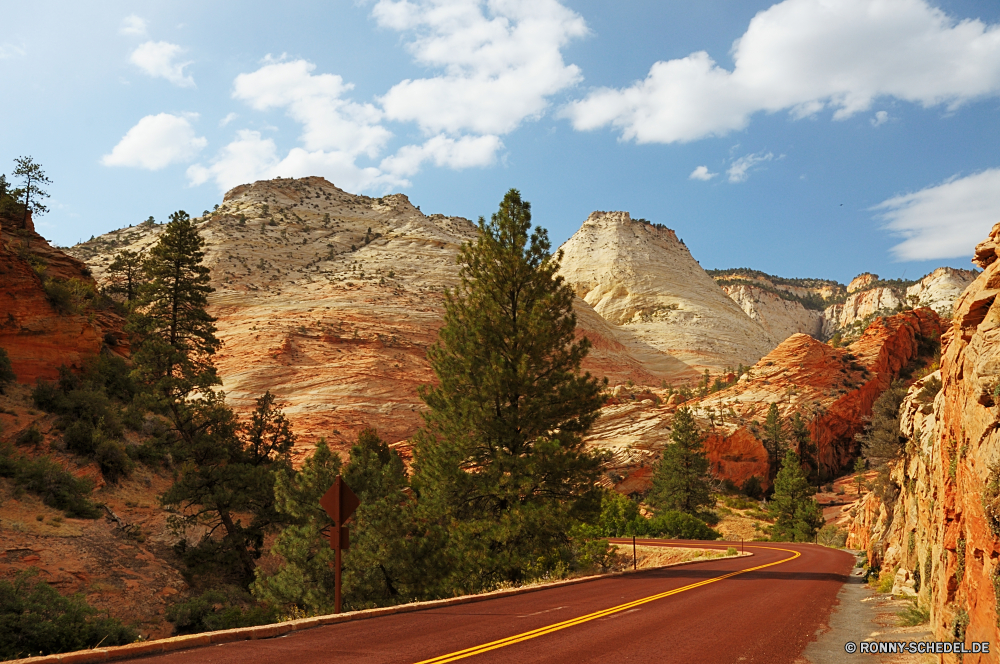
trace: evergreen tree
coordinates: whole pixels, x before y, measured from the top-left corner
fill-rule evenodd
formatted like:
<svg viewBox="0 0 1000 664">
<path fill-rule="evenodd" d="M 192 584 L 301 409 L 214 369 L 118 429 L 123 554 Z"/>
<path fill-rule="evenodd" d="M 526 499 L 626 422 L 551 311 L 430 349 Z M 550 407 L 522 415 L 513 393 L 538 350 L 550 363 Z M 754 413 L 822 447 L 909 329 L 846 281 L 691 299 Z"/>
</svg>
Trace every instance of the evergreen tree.
<svg viewBox="0 0 1000 664">
<path fill-rule="evenodd" d="M 16 375 L 14 371 L 8 354 L 6 350 L 0 347 L 0 394 L 4 393 L 5 384 L 13 383 L 16 379 Z"/>
<path fill-rule="evenodd" d="M 219 382 L 211 357 L 221 345 L 215 334 L 214 320 L 206 311 L 208 294 L 214 290 L 209 285 L 209 269 L 202 265 L 204 241 L 185 212 L 179 211 L 170 215 L 171 220 L 157 244 L 151 249 L 145 265 L 145 282 L 139 290 L 127 329 L 132 336 L 135 377 L 149 387 L 153 395 L 173 411 L 175 422 L 181 435 L 190 438 L 183 423 L 191 416 L 183 408 L 191 395 L 206 392 Z"/>
<path fill-rule="evenodd" d="M 107 270 L 107 283 L 105 287 L 105 292 L 111 295 L 116 295 L 122 298 L 127 307 L 131 307 L 137 296 L 140 283 L 142 282 L 143 266 L 145 259 L 144 251 L 136 252 L 126 249 L 116 255 Z"/>
<path fill-rule="evenodd" d="M 12 173 L 13 176 L 21 178 L 24 186 L 19 188 L 19 192 L 25 196 L 23 219 L 23 223 L 27 223 L 27 217 L 29 212 L 36 216 L 48 212 L 48 208 L 41 203 L 41 199 L 49 197 L 48 193 L 41 189 L 39 185 L 47 185 L 52 183 L 46 175 L 39 164 L 35 163 L 31 156 L 15 158 L 15 169 Z"/>
<path fill-rule="evenodd" d="M 815 483 L 818 493 L 821 481 L 821 469 L 817 447 L 813 442 L 806 422 L 799 412 L 795 412 L 791 422 L 791 435 L 796 444 L 797 451 L 801 458 L 809 467 L 808 479 Z"/>
<path fill-rule="evenodd" d="M 185 551 L 185 560 L 194 571 L 237 569 L 240 580 L 247 582 L 252 579 L 256 560 L 260 555 L 267 530 L 281 520 L 275 506 L 275 475 L 291 468 L 289 453 L 296 440 L 282 411 L 274 405 L 274 397 L 268 392 L 258 399 L 250 421 L 240 426 L 219 395 L 208 399 L 198 413 L 209 425 L 195 435 L 192 444 L 178 445 L 184 456 L 182 472 L 175 483 L 162 497 L 163 504 L 178 508 L 184 516 L 173 519 L 175 524 L 194 523 L 207 524 L 210 528 L 209 534 L 195 548 Z M 211 536 L 220 528 L 224 531 L 220 539 Z M 249 517 L 249 523 L 243 524 L 241 515 Z"/>
<path fill-rule="evenodd" d="M 591 346 L 586 339 L 575 341 L 576 318 L 572 311 L 573 291 L 557 273 L 561 254 L 552 256 L 546 231 L 537 227 L 530 233 L 530 205 L 512 188 L 489 223 L 479 218 L 480 238 L 460 250 L 460 286 L 445 295 L 445 322 L 428 356 L 440 384 L 420 392 L 428 408 L 424 426 L 415 437 L 415 484 L 423 517 L 448 532 L 452 580 L 458 590 L 473 591 L 505 581 L 518 581 L 553 568 L 566 554 L 570 527 L 599 510 L 600 494 L 594 486 L 603 460 L 585 449 L 582 437 L 599 413 L 602 384 L 589 375 L 579 375 L 581 362 Z"/>
<path fill-rule="evenodd" d="M 770 528 L 771 541 L 812 541 L 823 524 L 822 510 L 813 497 L 814 492 L 802 471 L 799 456 L 790 448 L 785 455 L 775 481 L 773 494 L 768 504 L 768 513 L 776 520 Z"/>
<path fill-rule="evenodd" d="M 857 488 L 857 496 L 861 496 L 861 490 L 864 480 L 864 476 L 866 469 L 865 457 L 859 456 L 855 461 L 854 467 L 855 481 Z"/>
<path fill-rule="evenodd" d="M 769 480 L 774 478 L 786 447 L 785 443 L 786 439 L 783 423 L 776 403 L 771 403 L 768 410 L 763 431 L 763 444 L 768 455 L 769 467 Z"/>
<path fill-rule="evenodd" d="M 710 465 L 703 447 L 703 437 L 689 408 L 681 407 L 677 412 L 672 423 L 671 442 L 664 450 L 653 477 L 653 486 L 649 500 L 659 510 L 676 510 L 695 515 L 699 509 L 714 505 L 711 493 L 709 469 Z"/>
</svg>

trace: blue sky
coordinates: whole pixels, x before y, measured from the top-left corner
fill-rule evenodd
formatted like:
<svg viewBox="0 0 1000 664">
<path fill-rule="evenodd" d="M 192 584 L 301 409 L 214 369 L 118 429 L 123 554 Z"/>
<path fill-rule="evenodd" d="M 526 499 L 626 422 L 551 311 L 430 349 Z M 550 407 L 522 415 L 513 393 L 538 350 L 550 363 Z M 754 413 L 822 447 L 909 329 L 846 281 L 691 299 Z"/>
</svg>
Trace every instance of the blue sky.
<svg viewBox="0 0 1000 664">
<path fill-rule="evenodd" d="M 107 2 L 92 4 L 39 1 L 6 6 L 0 41 L 0 79 L 6 92 L 0 110 L 0 172 L 11 173 L 14 157 L 30 153 L 51 176 L 51 212 L 38 220 L 39 232 L 62 246 L 153 216 L 162 221 L 176 208 L 198 213 L 220 202 L 222 191 L 242 182 L 277 176 L 322 175 L 348 191 L 377 195 L 402 190 L 424 211 L 474 217 L 491 214 L 507 188 L 518 187 L 557 245 L 572 234 L 592 210 L 624 210 L 675 229 L 706 268 L 746 266 L 786 276 L 848 279 L 867 269 L 889 278 L 919 276 L 940 265 L 967 267 L 971 249 L 1000 218 L 1000 8 L 996 1 L 826 0 L 583 3 L 569 0 L 372 0 L 368 2 Z"/>
</svg>

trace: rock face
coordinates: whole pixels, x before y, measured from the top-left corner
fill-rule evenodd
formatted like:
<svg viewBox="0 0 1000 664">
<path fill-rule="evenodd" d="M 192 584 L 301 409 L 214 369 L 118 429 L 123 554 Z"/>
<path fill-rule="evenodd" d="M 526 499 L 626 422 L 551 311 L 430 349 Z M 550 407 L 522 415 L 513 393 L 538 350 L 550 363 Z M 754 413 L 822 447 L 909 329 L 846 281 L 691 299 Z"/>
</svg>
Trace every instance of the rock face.
<svg viewBox="0 0 1000 664">
<path fill-rule="evenodd" d="M 224 342 L 216 361 L 228 400 L 240 411 L 252 410 L 254 399 L 268 389 L 277 396 L 300 439 L 296 454 L 305 454 L 321 436 L 342 450 L 363 426 L 374 426 L 391 443 L 410 437 L 422 421 L 417 386 L 435 381 L 425 355 L 443 321 L 443 289 L 458 285 L 457 253 L 461 244 L 475 238 L 478 231 L 468 219 L 422 214 L 403 194 L 373 198 L 346 193 L 320 177 L 260 181 L 230 190 L 216 211 L 196 221 L 206 244 L 205 264 L 211 268 L 213 288 L 209 311 L 217 317 L 218 337 Z M 616 330 L 580 299 L 575 303 L 579 335 L 587 335 L 594 347 L 583 368 L 614 382 L 660 382 L 617 336 Z M 110 233 L 72 248 L 72 254 L 86 261 L 97 277 L 102 278 L 115 253 L 123 249 L 142 250 L 154 245 L 165 226 L 146 223 Z M 681 363 L 663 355 L 662 362 L 686 369 Z"/>
<path fill-rule="evenodd" d="M 794 334 L 801 333 L 807 334 L 815 338 L 822 338 L 823 317 L 821 312 L 805 308 L 800 302 L 783 298 L 771 292 L 749 284 L 730 284 L 722 287 L 723 291 L 738 304 L 750 318 L 761 325 L 774 339 L 783 340 Z"/>
<path fill-rule="evenodd" d="M 597 313 L 620 330 L 622 341 L 651 372 L 676 376 L 685 368 L 718 370 L 739 364 L 751 364 L 774 347 L 777 341 L 727 296 L 701 267 L 672 230 L 632 220 L 627 212 L 594 212 L 561 248 L 565 255 L 561 272 L 579 296 L 592 306 Z M 673 358 L 682 361 L 687 367 L 677 365 Z M 659 352 L 660 356 L 651 356 L 650 350 Z"/>
<path fill-rule="evenodd" d="M 929 307 L 937 311 L 939 315 L 946 319 L 951 319 L 955 301 L 978 276 L 980 272 L 973 270 L 963 270 L 947 267 L 941 267 L 923 277 L 920 281 L 906 289 L 906 299 L 908 303 L 923 307 Z"/>
<path fill-rule="evenodd" d="M 60 364 L 78 369 L 86 359 L 108 348 L 121 353 L 127 352 L 122 320 L 111 312 L 89 310 L 76 313 L 58 310 L 49 300 L 42 278 L 66 283 L 81 288 L 92 288 L 96 285 L 86 266 L 81 262 L 50 246 L 43 237 L 34 232 L 29 215 L 28 221 L 0 219 L 0 346 L 7 351 L 19 382 L 34 383 L 38 378 L 53 379 L 57 377 Z"/>
<path fill-rule="evenodd" d="M 870 493 L 852 523 L 849 544 L 867 548 L 870 562 L 890 571 L 900 569 L 913 581 L 920 603 L 931 608 L 931 623 L 938 638 L 998 642 L 998 600 L 1000 596 L 1000 477 L 1000 406 L 997 395 L 1000 382 L 1000 305 L 996 301 L 1000 288 L 1000 270 L 996 250 L 1000 224 L 996 225 L 987 240 L 976 247 L 975 262 L 984 270 L 956 301 L 950 327 L 942 337 L 941 370 L 912 385 L 901 408 L 901 434 L 908 438 L 902 458 L 890 467 L 895 490 L 883 499 Z M 995 655 L 983 657 L 973 654 L 963 661 L 981 662 L 995 661 Z"/>
<path fill-rule="evenodd" d="M 888 287 L 878 287 L 867 290 L 855 290 L 846 300 L 843 304 L 830 305 L 823 313 L 823 334 L 825 338 L 832 337 L 833 333 L 848 331 L 853 327 L 857 327 L 864 324 L 865 320 L 881 312 L 895 310 L 903 304 L 903 298 L 900 292 Z M 855 284 L 861 277 L 857 277 L 851 284 Z M 873 275 L 861 275 L 864 277 Z"/>
<path fill-rule="evenodd" d="M 800 333 L 788 338 L 751 368 L 750 373 L 728 388 L 687 402 L 707 436 L 705 446 L 714 474 L 740 486 L 755 474 L 765 485 L 769 476 L 769 460 L 759 437 L 769 407 L 774 402 L 785 421 L 798 412 L 807 423 L 823 468 L 829 476 L 845 467 L 858 450 L 854 435 L 860 432 L 876 398 L 921 351 L 940 336 L 940 320 L 931 309 L 918 309 L 875 321 L 855 344 L 837 349 Z M 614 452 L 616 474 L 625 477 L 651 465 L 655 456 L 668 444 L 677 401 L 667 398 L 666 390 L 647 391 L 648 396 L 619 387 L 586 439 L 588 444 Z"/>
</svg>

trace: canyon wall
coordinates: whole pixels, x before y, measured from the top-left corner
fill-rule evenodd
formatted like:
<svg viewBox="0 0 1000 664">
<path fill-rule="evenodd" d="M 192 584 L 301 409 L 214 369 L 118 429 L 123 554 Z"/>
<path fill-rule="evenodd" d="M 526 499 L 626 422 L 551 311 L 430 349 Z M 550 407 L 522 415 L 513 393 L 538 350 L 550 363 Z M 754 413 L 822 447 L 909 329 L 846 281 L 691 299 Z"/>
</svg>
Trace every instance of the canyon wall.
<svg viewBox="0 0 1000 664">
<path fill-rule="evenodd" d="M 997 260 L 1000 224 L 993 227 L 988 239 L 976 247 L 974 262 L 985 269 L 955 302 L 952 322 L 942 337 L 941 371 L 911 386 L 900 412 L 901 434 L 908 439 L 900 459 L 892 464 L 889 491 L 869 493 L 858 508 L 851 526 L 848 545 L 866 549 L 871 564 L 895 575 L 897 591 L 917 594 L 919 602 L 931 609 L 931 624 L 938 638 L 999 642 L 997 601 L 1000 596 L 1000 403 L 1000 305 L 996 301 L 1000 288 L 1000 264 Z M 995 655 L 984 657 L 968 655 L 965 662 L 995 662 Z"/>
</svg>

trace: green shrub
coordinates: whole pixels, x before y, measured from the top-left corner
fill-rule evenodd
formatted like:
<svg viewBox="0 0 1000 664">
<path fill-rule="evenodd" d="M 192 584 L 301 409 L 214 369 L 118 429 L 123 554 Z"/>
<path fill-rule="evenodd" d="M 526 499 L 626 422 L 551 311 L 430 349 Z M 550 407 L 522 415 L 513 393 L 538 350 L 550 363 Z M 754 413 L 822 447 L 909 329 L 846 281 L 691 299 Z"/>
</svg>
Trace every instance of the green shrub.
<svg viewBox="0 0 1000 664">
<path fill-rule="evenodd" d="M 88 421 L 82 420 L 75 421 L 65 430 L 63 438 L 68 451 L 84 456 L 89 456 L 93 454 L 95 450 L 94 435 L 94 428 Z"/>
<path fill-rule="evenodd" d="M 846 530 L 833 524 L 829 524 L 821 528 L 817 534 L 817 542 L 822 545 L 830 547 L 841 548 L 845 546 L 848 534 Z"/>
<path fill-rule="evenodd" d="M 12 479 L 16 488 L 25 490 L 40 497 L 46 505 L 64 511 L 68 516 L 82 518 L 98 518 L 100 514 L 99 510 L 88 498 L 93 486 L 89 480 L 75 477 L 46 455 L 33 460 L 16 453 L 10 444 L 0 445 L 0 476 Z"/>
<path fill-rule="evenodd" d="M 26 429 L 25 429 L 17 436 L 16 441 L 18 445 L 37 448 L 43 440 L 43 436 L 36 426 L 32 426 Z"/>
<path fill-rule="evenodd" d="M 738 554 L 738 550 L 735 547 L 731 546 L 727 548 L 726 553 L 727 556 L 734 556 Z"/>
<path fill-rule="evenodd" d="M 124 445 L 118 441 L 108 440 L 103 440 L 97 444 L 94 454 L 94 458 L 97 462 L 106 481 L 113 484 L 130 475 L 134 465 L 132 460 L 127 453 Z"/>
<path fill-rule="evenodd" d="M 763 491 L 760 480 L 755 474 L 745 481 L 742 490 L 743 494 L 753 500 L 760 500 L 763 496 Z"/>
<path fill-rule="evenodd" d="M 278 618 L 276 610 L 268 606 L 255 602 L 247 592 L 231 585 L 220 589 L 210 590 L 193 599 L 175 604 L 167 608 L 166 618 L 173 623 L 178 634 L 188 634 L 266 624 L 277 622 Z"/>
<path fill-rule="evenodd" d="M 715 540 L 721 537 L 720 533 L 710 528 L 702 521 L 696 517 L 689 514 L 677 511 L 666 511 L 649 520 L 649 535 L 679 539 L 706 540 Z"/>
<path fill-rule="evenodd" d="M 92 648 L 99 646 L 122 645 L 136 641 L 139 635 L 133 628 L 123 625 L 119 620 L 101 616 L 79 595 L 64 597 L 46 583 L 37 580 L 37 569 L 20 572 L 12 581 L 0 581 L 0 659 L 12 659 Z"/>
</svg>

